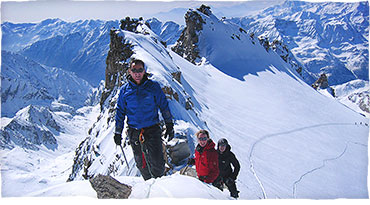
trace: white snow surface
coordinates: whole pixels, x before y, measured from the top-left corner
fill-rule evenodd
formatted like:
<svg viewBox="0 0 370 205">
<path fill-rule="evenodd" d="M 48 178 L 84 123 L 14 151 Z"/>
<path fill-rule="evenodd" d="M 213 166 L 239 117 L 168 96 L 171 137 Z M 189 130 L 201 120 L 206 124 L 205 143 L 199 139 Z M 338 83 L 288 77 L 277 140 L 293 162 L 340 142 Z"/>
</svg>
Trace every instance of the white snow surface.
<svg viewBox="0 0 370 205">
<path fill-rule="evenodd" d="M 237 48 L 230 38 L 224 38 L 224 33 L 217 31 L 225 26 L 230 33 L 236 33 L 238 29 L 228 25 L 217 26 L 221 23 L 209 18 L 206 23 L 214 22 L 214 32 L 210 29 L 203 33 L 213 39 L 223 39 L 223 47 L 212 43 L 204 50 L 210 59 L 203 59 L 200 65 L 193 65 L 156 41 L 150 36 L 123 32 L 124 37 L 135 43 L 135 56 L 145 60 L 148 70 L 161 85 L 169 85 L 177 91 L 184 89 L 194 104 L 193 109 L 187 112 L 173 99 L 169 101 L 171 110 L 176 119 L 175 130 L 187 131 L 195 141 L 194 133 L 201 128 L 209 130 L 212 139 L 216 142 L 221 138 L 227 138 L 241 165 L 241 170 L 237 180 L 237 186 L 240 191 L 240 199 L 307 198 L 311 199 L 368 198 L 367 176 L 368 172 L 368 154 L 369 120 L 341 103 L 318 92 L 302 81 L 299 76 L 272 53 L 268 53 L 258 44 L 253 44 L 243 37 L 244 44 Z M 66 181 L 71 171 L 75 150 L 81 141 L 87 136 L 87 132 L 100 113 L 100 106 L 81 108 L 79 115 L 71 116 L 62 112 L 57 113 L 59 117 L 57 121 L 66 130 L 57 137 L 58 150 L 52 151 L 42 147 L 38 152 L 19 148 L 0 150 L 1 161 L 2 197 L 36 196 L 40 197 L 71 196 L 84 196 L 96 198 L 96 194 L 92 189 L 87 180 Z M 194 178 L 175 174 L 145 181 L 132 170 L 130 172 L 123 163 L 116 179 L 133 187 L 130 199 L 163 198 L 231 199 L 227 190 L 223 192 Z M 242 57 L 237 59 L 241 65 L 248 64 L 248 68 L 258 68 L 236 77 L 234 72 L 228 73 L 232 67 L 217 67 L 211 64 L 213 60 L 218 61 L 223 56 L 232 62 L 231 53 L 233 49 L 253 50 L 256 61 L 250 61 Z M 115 146 L 112 139 L 113 127 L 99 125 L 102 129 L 97 140 L 104 160 L 111 161 L 120 150 Z M 182 71 L 181 84 L 172 79 L 170 74 L 175 71 Z M 126 146 L 125 150 L 130 166 L 133 167 L 133 156 L 130 148 Z M 97 173 L 104 169 L 95 164 L 91 167 Z M 259 67 L 262 60 L 265 67 Z"/>
</svg>

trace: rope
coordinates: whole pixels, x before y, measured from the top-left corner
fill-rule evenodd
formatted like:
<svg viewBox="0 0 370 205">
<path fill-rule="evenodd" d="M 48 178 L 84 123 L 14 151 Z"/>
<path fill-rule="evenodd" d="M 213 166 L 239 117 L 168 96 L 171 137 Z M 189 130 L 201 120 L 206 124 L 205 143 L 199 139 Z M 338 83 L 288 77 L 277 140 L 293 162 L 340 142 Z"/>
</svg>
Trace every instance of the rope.
<svg viewBox="0 0 370 205">
<path fill-rule="evenodd" d="M 144 162 L 148 167 L 149 172 L 152 178 L 155 178 L 153 174 L 152 175 L 151 167 L 148 156 L 148 150 L 145 144 L 145 138 L 143 134 L 144 133 L 144 129 L 142 128 L 139 135 L 139 140 L 141 144 L 141 150 L 143 154 L 144 160 L 143 160 Z M 144 164 L 143 165 L 144 167 Z"/>
</svg>

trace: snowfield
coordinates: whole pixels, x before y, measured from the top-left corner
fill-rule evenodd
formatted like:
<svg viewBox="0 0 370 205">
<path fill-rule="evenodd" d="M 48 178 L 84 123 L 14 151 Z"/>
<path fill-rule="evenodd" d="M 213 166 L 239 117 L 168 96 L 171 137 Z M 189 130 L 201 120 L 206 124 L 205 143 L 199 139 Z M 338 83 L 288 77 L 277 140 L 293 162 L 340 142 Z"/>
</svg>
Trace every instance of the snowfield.
<svg viewBox="0 0 370 205">
<path fill-rule="evenodd" d="M 211 138 L 215 143 L 222 138 L 226 138 L 241 165 L 241 170 L 236 181 L 242 203 L 251 203 L 243 200 L 267 199 L 368 199 L 368 157 L 369 119 L 354 110 L 348 103 L 349 90 L 356 88 L 360 92 L 369 91 L 369 82 L 353 81 L 346 85 L 335 87 L 336 92 L 343 96 L 343 104 L 323 92 L 318 92 L 304 82 L 297 72 L 272 51 L 268 51 L 258 43 L 252 43 L 250 36 L 241 32 L 237 26 L 220 21 L 216 17 L 199 14 L 207 24 L 199 34 L 201 57 L 197 65 L 192 64 L 160 43 L 157 36 L 151 32 L 147 35 L 125 31 L 116 31 L 134 46 L 134 57 L 144 59 L 148 70 L 161 85 L 171 87 L 179 96 L 179 101 L 172 98 L 168 101 L 175 120 L 175 131 L 185 133 L 192 151 L 196 145 L 195 133 L 200 129 L 209 129 Z M 5 147 L 0 149 L 1 179 L 1 196 L 7 198 L 5 202 L 12 202 L 24 197 L 36 200 L 46 198 L 60 202 L 77 199 L 88 203 L 97 197 L 88 180 L 83 179 L 81 170 L 77 171 L 73 181 L 67 182 L 71 174 L 75 156 L 81 142 L 89 140 L 85 145 L 92 149 L 86 155 L 91 157 L 91 165 L 88 169 L 89 174 L 111 174 L 115 179 L 133 187 L 128 203 L 138 203 L 137 199 L 152 199 L 153 203 L 160 199 L 175 203 L 188 203 L 187 199 L 213 200 L 210 203 L 223 203 L 231 199 L 227 190 L 222 191 L 197 179 L 175 173 L 161 178 L 144 181 L 135 167 L 131 148 L 127 145 L 124 149 L 129 163 L 130 169 L 122 161 L 121 150 L 113 143 L 113 127 L 110 123 L 109 109 L 102 109 L 98 102 L 96 106 L 85 106 L 75 110 L 65 105 L 50 105 L 59 107 L 51 112 L 61 131 L 55 134 L 57 145 L 53 150 L 43 144 L 37 145 L 38 150 L 27 149 L 15 143 L 18 136 L 12 136 L 9 142 L 14 148 Z M 17 117 L 24 121 L 33 118 L 20 115 L 13 118 L 1 118 L 1 131 Z M 173 72 L 181 72 L 180 83 L 172 77 Z M 191 102 L 190 110 L 184 107 L 186 99 Z M 108 200 L 117 203 L 124 203 L 128 201 Z M 113 95 L 108 105 L 118 96 Z M 109 172 L 111 164 L 115 171 Z M 40 125 L 44 130 L 49 128 Z"/>
</svg>

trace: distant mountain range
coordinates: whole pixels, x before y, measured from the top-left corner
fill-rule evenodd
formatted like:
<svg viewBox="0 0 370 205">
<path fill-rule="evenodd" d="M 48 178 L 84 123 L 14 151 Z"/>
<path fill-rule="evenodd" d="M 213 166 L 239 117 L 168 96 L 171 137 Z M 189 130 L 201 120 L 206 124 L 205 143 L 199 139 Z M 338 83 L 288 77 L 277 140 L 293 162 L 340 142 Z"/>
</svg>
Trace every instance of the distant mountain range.
<svg viewBox="0 0 370 205">
<path fill-rule="evenodd" d="M 287 1 L 282 4 L 271 7 L 252 16 L 229 19 L 225 20 L 231 23 L 235 23 L 243 28 L 247 33 L 268 38 L 271 44 L 274 40 L 278 40 L 290 50 L 294 56 L 314 77 L 305 81 L 311 85 L 323 73 L 328 74 L 329 85 L 338 85 L 356 79 L 368 80 L 368 35 L 369 31 L 368 12 L 368 2 L 348 3 L 315 3 L 296 1 Z M 58 19 L 50 19 L 37 23 L 14 24 L 7 22 L 2 24 L 3 38 L 2 43 L 2 49 L 7 51 L 18 52 L 42 64 L 61 68 L 74 72 L 94 86 L 97 86 L 104 76 L 106 55 L 109 48 L 109 29 L 119 27 L 119 21 L 84 20 L 71 23 L 62 21 Z M 184 27 L 172 22 L 163 23 L 154 18 L 146 21 L 154 32 L 168 45 L 174 44 L 179 37 Z"/>
<path fill-rule="evenodd" d="M 54 102 L 62 103 L 77 108 L 84 106 L 91 95 L 94 88 L 86 81 L 78 77 L 73 73 L 59 68 L 44 66 L 22 55 L 4 51 L 2 51 L 1 87 L 1 117 L 13 117 L 17 111 L 29 105 L 38 105 L 47 106 Z"/>
<path fill-rule="evenodd" d="M 15 24 L 6 22 L 2 24 L 3 39 L 2 40 L 2 50 L 17 52 L 35 61 L 44 65 L 61 68 L 73 72 L 78 76 L 86 80 L 93 86 L 97 86 L 101 80 L 103 80 L 105 75 L 106 59 L 109 48 L 109 44 L 110 38 L 109 33 L 111 29 L 119 27 L 119 21 L 111 21 L 91 20 L 79 21 L 71 23 L 63 21 L 59 19 L 49 19 L 38 23 Z M 149 19 L 148 22 L 162 39 L 169 44 L 174 43 L 181 32 L 182 27 L 172 22 L 162 23 L 155 19 Z"/>
<path fill-rule="evenodd" d="M 240 18 L 234 18 L 228 21 L 238 24 L 250 33 L 260 36 L 267 37 L 270 41 L 279 40 L 293 53 L 296 58 L 317 79 L 322 72 L 328 75 L 329 85 L 339 85 L 356 79 L 369 80 L 369 52 L 368 48 L 369 28 L 369 6 L 368 1 L 352 3 L 336 2 L 323 2 L 284 1 L 284 3 L 268 8 L 261 12 L 252 16 Z M 314 82 L 307 82 L 311 84 Z"/>
<path fill-rule="evenodd" d="M 2 195 L 6 197 L 31 196 L 60 196 L 76 189 L 86 194 L 75 182 L 82 182 L 98 174 L 124 177 L 133 186 L 133 190 L 146 190 L 144 195 L 132 195 L 133 198 L 174 197 L 172 193 L 175 177 L 165 177 L 137 184 L 140 174 L 136 168 L 131 147 L 124 146 L 129 166 L 125 162 L 122 151 L 113 141 L 115 108 L 120 86 L 126 81 L 127 62 L 133 58 L 144 58 L 150 78 L 159 83 L 167 98 L 174 120 L 175 137 L 187 140 L 191 151 L 195 151 L 196 141 L 195 133 L 200 129 L 209 129 L 211 139 L 216 142 L 221 138 L 227 138 L 242 167 L 237 182 L 241 199 L 292 198 L 330 199 L 337 198 L 368 198 L 367 179 L 368 174 L 369 86 L 368 79 L 362 79 L 362 73 L 369 68 L 363 65 L 368 59 L 368 39 L 362 34 L 368 32 L 368 3 L 344 3 L 314 4 L 303 2 L 286 2 L 279 6 L 270 8 L 255 16 L 235 19 L 217 18 L 206 5 L 185 12 L 185 26 L 180 26 L 172 22 L 163 23 L 154 18 L 149 20 L 127 18 L 122 23 L 130 26 L 129 31 L 117 21 L 81 21 L 69 23 L 56 19 L 49 19 L 37 24 L 2 24 L 3 34 L 1 81 L 1 117 L 0 160 L 2 167 Z M 167 189 L 154 189 L 162 179 L 172 185 Z M 320 76 L 324 76 L 316 91 L 310 84 Z M 286 10 L 287 16 L 273 17 Z M 216 188 L 206 185 L 209 190 L 220 192 Z M 190 184 L 183 184 L 193 190 L 197 187 Z M 330 30 L 335 31 L 333 36 L 327 36 Z M 82 183 L 87 190 L 90 184 Z M 212 193 L 205 197 L 213 198 Z"/>
</svg>

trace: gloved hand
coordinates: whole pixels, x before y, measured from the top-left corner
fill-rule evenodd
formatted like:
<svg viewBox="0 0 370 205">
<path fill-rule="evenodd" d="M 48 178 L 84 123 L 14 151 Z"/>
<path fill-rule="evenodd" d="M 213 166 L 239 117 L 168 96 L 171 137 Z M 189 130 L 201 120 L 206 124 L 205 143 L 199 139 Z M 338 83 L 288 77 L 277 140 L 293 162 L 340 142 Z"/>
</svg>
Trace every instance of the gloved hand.
<svg viewBox="0 0 370 205">
<path fill-rule="evenodd" d="M 121 134 L 115 133 L 114 136 L 114 140 L 116 144 L 117 145 L 121 145 L 122 138 Z"/>
<path fill-rule="evenodd" d="M 195 159 L 193 158 L 189 158 L 187 164 L 188 165 L 194 165 L 195 163 Z"/>
<path fill-rule="evenodd" d="M 168 142 L 172 140 L 174 138 L 174 134 L 173 123 L 166 123 L 166 129 L 165 136 L 164 136 L 167 140 Z"/>
</svg>

